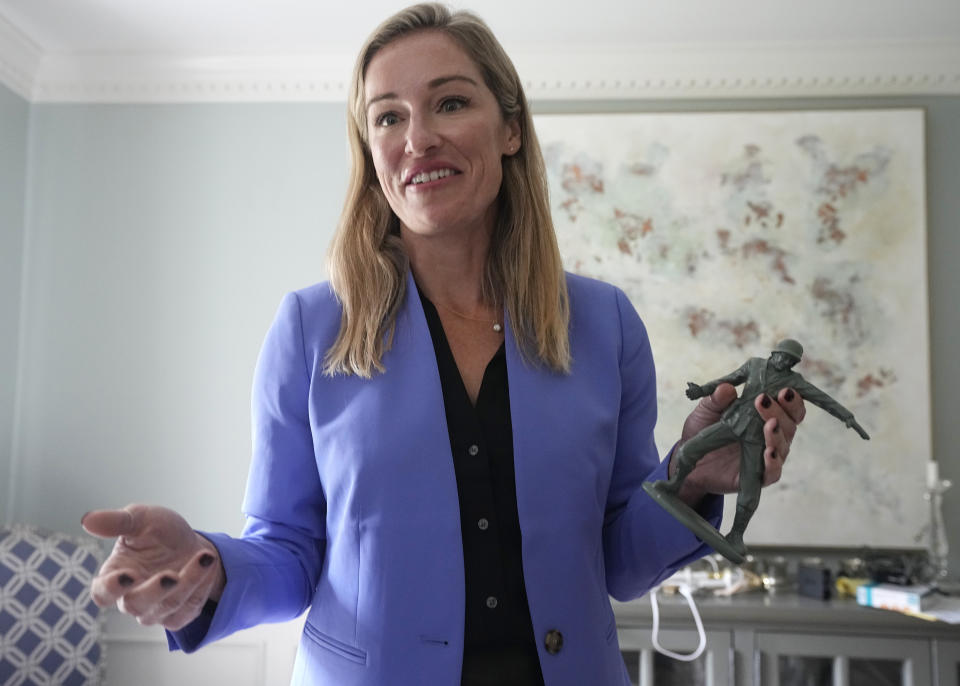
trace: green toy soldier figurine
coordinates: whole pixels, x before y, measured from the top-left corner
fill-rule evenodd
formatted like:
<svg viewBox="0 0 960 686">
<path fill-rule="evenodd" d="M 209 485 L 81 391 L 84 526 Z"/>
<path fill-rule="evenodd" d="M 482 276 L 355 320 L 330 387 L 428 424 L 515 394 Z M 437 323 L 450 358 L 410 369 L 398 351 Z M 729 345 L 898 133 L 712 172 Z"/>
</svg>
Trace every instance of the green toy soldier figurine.
<svg viewBox="0 0 960 686">
<path fill-rule="evenodd" d="M 745 384 L 739 398 L 726 409 L 718 422 L 707 427 L 679 447 L 675 456 L 677 469 L 667 481 L 645 482 L 643 487 L 655 500 L 706 542 L 735 563 L 742 562 L 746 551 L 742 535 L 759 502 L 764 470 L 763 454 L 764 450 L 763 420 L 752 403 L 762 392 L 774 398 L 784 388 L 795 389 L 806 402 L 814 404 L 840 420 L 866 440 L 870 437 L 856 421 L 852 413 L 824 392 L 817 388 L 791 369 L 801 360 L 803 350 L 800 343 L 792 339 L 785 339 L 778 344 L 768 359 L 752 358 L 731 374 L 702 385 L 689 383 L 685 394 L 692 400 L 711 395 L 720 383 Z M 728 534 L 722 537 L 694 511 L 686 506 L 676 497 L 685 478 L 705 454 L 733 442 L 741 443 L 740 479 L 735 520 Z"/>
</svg>

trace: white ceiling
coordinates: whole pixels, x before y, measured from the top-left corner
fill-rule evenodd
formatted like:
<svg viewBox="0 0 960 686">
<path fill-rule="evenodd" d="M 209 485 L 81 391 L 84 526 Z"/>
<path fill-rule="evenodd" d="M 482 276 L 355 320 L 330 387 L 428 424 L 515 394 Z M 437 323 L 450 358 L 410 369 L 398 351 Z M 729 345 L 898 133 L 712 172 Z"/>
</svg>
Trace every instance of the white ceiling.
<svg viewBox="0 0 960 686">
<path fill-rule="evenodd" d="M 770 94 L 838 88 L 856 91 L 960 92 L 960 0 L 726 0 L 584 0 L 547 3 L 512 0 L 476 0 L 452 4 L 473 9 L 489 23 L 514 58 L 529 87 L 543 96 L 665 95 Z M 377 0 L 331 3 L 314 0 L 0 0 L 0 80 L 32 100 L 339 99 L 355 52 L 371 29 L 382 19 L 408 3 Z"/>
<path fill-rule="evenodd" d="M 799 3 L 773 0 L 649 0 L 645 1 L 605 0 L 548 3 L 511 0 L 478 0 L 454 5 L 476 10 L 503 39 L 516 47 L 526 44 L 664 43 L 668 44 L 727 43 L 766 41 L 960 40 L 960 4 L 955 0 L 808 0 Z M 355 51 L 377 22 L 409 3 L 384 0 L 362 0 L 349 3 L 297 0 L 0 0 L 0 12 L 48 53 L 121 53 L 258 54 Z"/>
</svg>

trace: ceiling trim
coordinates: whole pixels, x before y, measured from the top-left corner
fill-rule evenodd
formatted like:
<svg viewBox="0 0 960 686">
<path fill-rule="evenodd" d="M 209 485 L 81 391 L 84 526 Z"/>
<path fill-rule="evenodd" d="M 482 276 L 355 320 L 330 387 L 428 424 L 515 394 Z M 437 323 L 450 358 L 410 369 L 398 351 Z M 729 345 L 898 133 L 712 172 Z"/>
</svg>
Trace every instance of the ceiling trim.
<svg viewBox="0 0 960 686">
<path fill-rule="evenodd" d="M 590 52 L 579 57 L 559 50 L 555 54 L 521 55 L 515 60 L 530 99 L 565 99 L 634 98 L 649 99 L 861 96 L 923 94 L 960 94 L 960 43 L 873 43 L 853 44 L 774 44 L 682 46 Z"/>
<path fill-rule="evenodd" d="M 572 51 L 559 47 L 538 52 L 514 52 L 514 59 L 530 100 L 649 99 L 938 95 L 960 95 L 960 45 L 950 42 L 878 42 L 855 44 L 777 44 L 629 47 Z M 343 54 L 296 56 L 232 57 L 139 55 L 45 54 L 18 30 L 0 16 L 0 80 L 32 102 L 59 103 L 306 102 L 345 102 L 353 56 Z"/>
<path fill-rule="evenodd" d="M 42 53 L 41 48 L 0 13 L 0 82 L 27 100 L 32 100 L 32 85 L 38 71 Z"/>
</svg>

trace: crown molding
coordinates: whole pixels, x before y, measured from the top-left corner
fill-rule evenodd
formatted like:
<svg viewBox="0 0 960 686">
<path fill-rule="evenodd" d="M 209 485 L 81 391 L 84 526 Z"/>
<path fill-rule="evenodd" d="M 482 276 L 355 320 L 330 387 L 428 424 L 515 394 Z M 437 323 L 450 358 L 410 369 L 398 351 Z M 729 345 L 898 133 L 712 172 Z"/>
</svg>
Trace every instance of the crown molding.
<svg viewBox="0 0 960 686">
<path fill-rule="evenodd" d="M 560 66 L 552 54 L 522 55 L 516 59 L 518 70 L 525 77 L 528 98 L 540 100 L 571 99 L 634 99 L 730 98 L 949 95 L 960 94 L 960 43 L 944 42 L 867 42 L 856 44 L 821 43 L 677 46 L 594 51 L 579 58 L 566 53 Z"/>
<path fill-rule="evenodd" d="M 0 82 L 25 99 L 32 100 L 32 86 L 35 75 L 38 71 L 43 49 L 0 13 Z"/>
<path fill-rule="evenodd" d="M 237 56 L 120 55 L 60 55 L 44 56 L 33 83 L 33 102 L 114 103 L 265 102 L 345 102 L 353 58 L 345 55 Z"/>
<path fill-rule="evenodd" d="M 944 95 L 960 95 L 960 44 L 952 42 L 924 42 L 819 43 L 632 47 L 628 46 L 575 51 L 559 46 L 531 52 L 514 51 L 514 59 L 530 100 L 651 99 Z M 57 103 L 308 102 L 345 102 L 353 55 L 215 56 L 80 54 L 44 54 L 28 38 L 0 18 L 0 80 L 32 102 Z"/>
</svg>

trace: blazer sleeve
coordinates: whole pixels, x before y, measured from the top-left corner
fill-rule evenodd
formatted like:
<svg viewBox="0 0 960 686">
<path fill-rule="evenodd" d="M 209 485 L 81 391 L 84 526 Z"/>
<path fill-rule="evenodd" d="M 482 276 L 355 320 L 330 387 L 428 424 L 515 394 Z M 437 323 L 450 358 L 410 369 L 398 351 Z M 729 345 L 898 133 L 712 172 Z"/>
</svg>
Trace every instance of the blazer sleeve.
<svg viewBox="0 0 960 686">
<path fill-rule="evenodd" d="M 616 453 L 606 507 L 603 536 L 608 592 L 618 600 L 624 601 L 640 596 L 678 569 L 712 551 L 658 505 L 642 488 L 643 481 L 665 479 L 669 460 L 659 461 L 653 433 L 657 415 L 655 371 L 648 337 L 642 321 L 625 295 L 618 289 L 616 293 L 622 339 L 620 360 L 621 396 Z M 700 504 L 699 511 L 714 527 L 719 527 L 722 511 L 723 496 L 709 496 Z"/>
<path fill-rule="evenodd" d="M 311 370 L 304 347 L 299 296 L 291 292 L 284 299 L 262 347 L 255 372 L 252 398 L 253 452 L 244 505 L 246 524 L 240 538 L 204 533 L 218 549 L 226 571 L 227 585 L 212 617 L 207 612 L 181 631 L 168 633 L 169 647 L 190 652 L 233 632 L 265 622 L 278 622 L 294 618 L 308 607 L 320 573 L 325 543 L 325 499 L 316 464 L 308 410 Z"/>
</svg>

